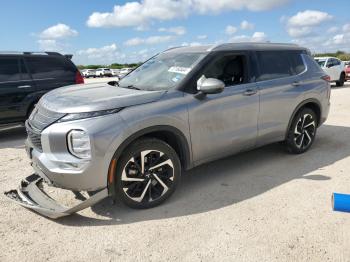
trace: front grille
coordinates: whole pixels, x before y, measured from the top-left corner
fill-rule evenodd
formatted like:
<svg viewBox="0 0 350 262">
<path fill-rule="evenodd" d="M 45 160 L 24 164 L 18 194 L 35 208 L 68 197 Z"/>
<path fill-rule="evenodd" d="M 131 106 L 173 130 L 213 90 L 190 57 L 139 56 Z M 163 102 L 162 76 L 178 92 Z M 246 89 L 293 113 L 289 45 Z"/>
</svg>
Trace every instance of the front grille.
<svg viewBox="0 0 350 262">
<path fill-rule="evenodd" d="M 51 111 L 43 107 L 39 104 L 38 104 L 30 116 L 28 121 L 30 125 L 31 126 L 36 129 L 40 131 L 41 131 L 65 115 L 64 113 L 59 113 Z"/>
<path fill-rule="evenodd" d="M 31 114 L 26 124 L 26 129 L 28 136 L 28 138 L 31 142 L 34 148 L 38 149 L 38 150 L 42 151 L 41 136 L 41 132 L 47 127 L 52 124 L 65 115 L 66 114 L 51 111 L 43 107 L 39 102 Z"/>
<path fill-rule="evenodd" d="M 40 132 L 36 132 L 29 127 L 29 125 L 26 125 L 26 129 L 28 136 L 28 138 L 34 147 L 35 148 L 41 151 L 42 151 L 41 135 Z"/>
</svg>

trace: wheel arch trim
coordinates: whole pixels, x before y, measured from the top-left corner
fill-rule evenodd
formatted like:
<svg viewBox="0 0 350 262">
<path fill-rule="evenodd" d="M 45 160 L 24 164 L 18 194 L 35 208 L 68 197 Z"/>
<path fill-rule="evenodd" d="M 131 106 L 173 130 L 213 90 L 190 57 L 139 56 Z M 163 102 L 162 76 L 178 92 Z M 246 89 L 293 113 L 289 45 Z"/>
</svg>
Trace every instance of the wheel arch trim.
<svg viewBox="0 0 350 262">
<path fill-rule="evenodd" d="M 311 98 L 309 99 L 307 99 L 298 104 L 298 105 L 294 110 L 289 120 L 286 132 L 285 133 L 285 138 L 287 138 L 289 129 L 290 129 L 292 122 L 295 116 L 299 111 L 302 108 L 307 104 L 308 104 L 312 103 L 317 105 L 319 109 L 320 112 L 319 113 L 317 127 L 321 126 L 320 125 L 320 120 L 322 116 L 322 108 L 321 104 L 317 99 Z"/>
</svg>

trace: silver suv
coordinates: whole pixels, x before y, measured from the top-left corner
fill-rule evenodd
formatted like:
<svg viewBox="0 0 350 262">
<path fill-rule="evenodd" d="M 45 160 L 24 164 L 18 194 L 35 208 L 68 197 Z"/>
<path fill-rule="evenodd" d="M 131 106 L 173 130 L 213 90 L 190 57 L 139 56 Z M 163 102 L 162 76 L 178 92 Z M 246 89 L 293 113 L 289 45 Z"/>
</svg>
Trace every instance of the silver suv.
<svg viewBox="0 0 350 262">
<path fill-rule="evenodd" d="M 235 44 L 223 44 L 214 46 L 182 47 L 167 50 L 153 57 L 129 74 L 118 83 L 67 86 L 48 93 L 39 102 L 26 124 L 28 135 L 26 146 L 35 173 L 21 182 L 20 189 L 7 192 L 7 196 L 25 206 L 47 216 L 55 218 L 73 213 L 93 204 L 108 196 L 117 199 L 134 208 L 147 208 L 156 206 L 168 198 L 175 190 L 179 183 L 182 171 L 219 158 L 283 140 L 289 152 L 299 154 L 308 150 L 314 142 L 317 129 L 327 118 L 330 105 L 330 85 L 325 74 L 311 56 L 307 49 L 288 44 L 252 43 Z M 91 197 L 71 208 L 62 207 L 43 191 L 43 182 L 56 187 L 77 191 L 88 191 Z"/>
</svg>

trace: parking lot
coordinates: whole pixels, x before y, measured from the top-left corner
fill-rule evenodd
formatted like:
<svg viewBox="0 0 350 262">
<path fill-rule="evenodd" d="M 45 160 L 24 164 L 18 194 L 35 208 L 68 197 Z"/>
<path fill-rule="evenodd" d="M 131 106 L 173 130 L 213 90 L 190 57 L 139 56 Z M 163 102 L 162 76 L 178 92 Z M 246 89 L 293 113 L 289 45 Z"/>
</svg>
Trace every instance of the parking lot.
<svg viewBox="0 0 350 262">
<path fill-rule="evenodd" d="M 311 150 L 302 155 L 291 155 L 286 153 L 280 145 L 275 144 L 198 167 L 184 175 L 182 184 L 170 200 L 157 208 L 146 210 L 132 210 L 119 203 L 112 205 L 108 199 L 75 215 L 57 220 L 50 220 L 9 201 L 0 193 L 0 261 L 43 261 L 82 261 L 86 260 L 107 261 L 175 260 L 180 261 L 270 261 L 350 261 L 350 216 L 346 213 L 332 212 L 331 197 L 332 192 L 350 193 L 350 81 L 343 88 L 333 88 L 331 100 L 332 105 L 329 119 L 318 131 L 318 137 Z M 17 187 L 20 180 L 32 172 L 24 147 L 25 132 L 23 127 L 0 132 L 0 192 Z M 90 79 L 85 82 L 106 81 L 106 79 Z"/>
</svg>

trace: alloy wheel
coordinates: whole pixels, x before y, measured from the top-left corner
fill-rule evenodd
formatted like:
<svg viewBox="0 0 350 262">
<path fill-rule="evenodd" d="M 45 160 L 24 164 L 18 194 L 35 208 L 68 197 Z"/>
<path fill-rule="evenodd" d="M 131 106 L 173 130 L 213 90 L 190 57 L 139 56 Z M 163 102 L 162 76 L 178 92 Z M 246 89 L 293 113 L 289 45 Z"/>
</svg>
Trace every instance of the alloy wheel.
<svg viewBox="0 0 350 262">
<path fill-rule="evenodd" d="M 124 167 L 121 176 L 122 188 L 127 197 L 134 201 L 141 203 L 152 202 L 162 197 L 173 186 L 174 180 L 174 165 L 171 159 L 163 152 L 156 150 L 144 150 L 133 155 L 128 161 Z"/>
<path fill-rule="evenodd" d="M 304 114 L 299 118 L 295 127 L 294 134 L 294 141 L 297 147 L 301 149 L 304 149 L 310 146 L 315 136 L 316 130 L 316 124 L 315 120 L 311 114 Z"/>
</svg>

